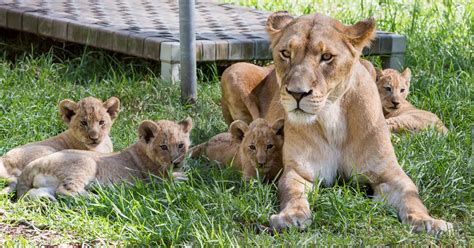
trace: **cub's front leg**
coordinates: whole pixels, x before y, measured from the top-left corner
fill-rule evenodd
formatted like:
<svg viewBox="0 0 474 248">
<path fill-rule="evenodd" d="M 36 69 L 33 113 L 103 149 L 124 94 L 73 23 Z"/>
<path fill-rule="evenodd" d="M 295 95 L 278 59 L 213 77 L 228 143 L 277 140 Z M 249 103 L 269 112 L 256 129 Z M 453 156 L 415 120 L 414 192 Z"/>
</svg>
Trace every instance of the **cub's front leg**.
<svg viewBox="0 0 474 248">
<path fill-rule="evenodd" d="M 307 197 L 308 191 L 312 189 L 313 183 L 300 176 L 294 169 L 285 170 L 279 181 L 278 189 L 280 201 L 280 213 L 271 216 L 270 221 L 270 226 L 278 231 L 293 226 L 297 227 L 300 229 L 304 229 L 311 224 L 311 213 Z"/>
<path fill-rule="evenodd" d="M 411 111 L 408 113 L 402 114 L 398 116 L 392 117 L 386 119 L 386 123 L 388 126 L 391 132 L 400 132 L 406 130 L 412 132 L 419 132 L 420 130 L 427 129 L 433 127 L 437 129 L 440 133 L 445 134 L 449 131 L 448 130 L 437 116 L 429 112 L 421 110 L 417 110 L 415 111 Z"/>
</svg>

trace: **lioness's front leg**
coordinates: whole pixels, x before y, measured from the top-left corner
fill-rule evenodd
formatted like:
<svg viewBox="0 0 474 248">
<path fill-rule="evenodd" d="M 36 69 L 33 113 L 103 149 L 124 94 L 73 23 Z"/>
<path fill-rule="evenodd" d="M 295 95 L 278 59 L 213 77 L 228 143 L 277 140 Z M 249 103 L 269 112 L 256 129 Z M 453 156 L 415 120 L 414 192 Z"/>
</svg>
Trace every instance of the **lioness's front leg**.
<svg viewBox="0 0 474 248">
<path fill-rule="evenodd" d="M 280 179 L 278 188 L 280 201 L 280 208 L 281 210 L 279 214 L 271 215 L 270 222 L 271 227 L 279 231 L 280 230 L 291 226 L 295 226 L 301 229 L 304 229 L 311 224 L 311 213 L 307 196 L 308 191 L 312 189 L 313 184 L 299 175 L 295 170 L 291 169 L 289 170 L 285 170 Z"/>
<path fill-rule="evenodd" d="M 438 233 L 452 230 L 452 224 L 443 220 L 433 218 L 429 215 L 427 210 L 421 200 L 416 187 L 412 180 L 407 176 L 399 166 L 393 166 L 393 168 L 382 176 L 380 182 L 372 186 L 373 187 L 377 197 L 381 197 L 387 200 L 389 204 L 395 207 L 398 211 L 398 215 L 402 222 L 412 225 L 415 232 L 426 230 L 427 232 Z"/>
</svg>

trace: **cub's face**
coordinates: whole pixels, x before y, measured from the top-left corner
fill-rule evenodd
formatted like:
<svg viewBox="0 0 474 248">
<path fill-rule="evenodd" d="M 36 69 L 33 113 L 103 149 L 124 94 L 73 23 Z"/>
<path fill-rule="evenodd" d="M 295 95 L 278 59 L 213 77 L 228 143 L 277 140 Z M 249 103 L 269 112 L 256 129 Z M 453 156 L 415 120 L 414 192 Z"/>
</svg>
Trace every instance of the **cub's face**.
<svg viewBox="0 0 474 248">
<path fill-rule="evenodd" d="M 189 136 L 192 128 L 192 119 L 189 117 L 179 123 L 165 120 L 156 122 L 150 121 L 145 121 L 140 124 L 139 131 L 140 141 L 144 146 L 145 152 L 149 159 L 154 162 L 158 170 L 162 171 L 166 171 L 171 168 L 177 168 L 181 167 L 189 148 L 190 144 L 190 140 Z"/>
<path fill-rule="evenodd" d="M 277 161 L 281 164 L 283 137 L 283 119 L 276 121 L 272 126 L 265 120 L 260 118 L 253 121 L 249 126 L 244 122 L 239 120 L 235 121 L 231 124 L 229 129 L 233 139 L 240 143 L 241 149 L 248 161 L 250 161 L 255 168 L 262 174 L 268 173 Z"/>
<path fill-rule="evenodd" d="M 267 30 L 271 39 L 271 44 L 277 77 L 280 84 L 281 103 L 287 113 L 289 122 L 312 123 L 317 119 L 317 114 L 329 102 L 334 102 L 344 91 L 339 86 L 350 78 L 353 65 L 358 61 L 362 48 L 368 44 L 372 38 L 375 30 L 375 23 L 373 19 L 368 19 L 351 26 L 346 26 L 332 18 L 319 14 L 304 16 L 295 19 L 286 12 L 276 12 L 267 19 Z"/>
<path fill-rule="evenodd" d="M 72 134 L 76 139 L 87 147 L 92 149 L 101 144 L 105 137 L 107 137 L 114 121 L 118 115 L 120 104 L 119 98 L 112 97 L 105 102 L 102 101 L 93 97 L 87 97 L 76 103 L 70 100 L 62 100 L 59 106 L 61 115 L 64 122 L 67 123 Z"/>
<path fill-rule="evenodd" d="M 390 112 L 394 111 L 404 104 L 409 93 L 410 82 L 411 76 L 411 72 L 409 68 L 407 68 L 401 73 L 392 69 L 386 69 L 382 71 L 377 70 L 377 85 L 383 108 L 385 112 Z"/>
</svg>

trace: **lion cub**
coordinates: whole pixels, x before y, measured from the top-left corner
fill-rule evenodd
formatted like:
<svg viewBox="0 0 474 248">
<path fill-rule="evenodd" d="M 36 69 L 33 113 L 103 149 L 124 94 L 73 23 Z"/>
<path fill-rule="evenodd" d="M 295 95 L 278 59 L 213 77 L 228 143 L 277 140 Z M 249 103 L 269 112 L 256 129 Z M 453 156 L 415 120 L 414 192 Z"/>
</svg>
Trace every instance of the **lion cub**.
<svg viewBox="0 0 474 248">
<path fill-rule="evenodd" d="M 448 130 L 443 124 L 441 120 L 434 114 L 430 112 L 418 109 L 408 102 L 406 98 L 409 93 L 411 74 L 411 70 L 407 68 L 401 73 L 393 69 L 377 70 L 377 86 L 382 103 L 383 111 L 387 124 L 392 132 L 398 132 L 406 130 L 413 132 L 417 132 L 423 129 L 434 127 L 440 132 L 444 134 L 448 132 Z"/>
<path fill-rule="evenodd" d="M 119 112 L 120 102 L 118 98 L 112 97 L 105 102 L 93 97 L 87 97 L 77 102 L 67 99 L 60 102 L 59 107 L 61 118 L 68 125 L 69 129 L 58 135 L 45 140 L 28 144 L 12 149 L 0 158 L 0 178 L 7 178 L 14 183 L 24 167 L 32 161 L 40 157 L 59 151 L 67 149 L 73 149 L 94 151 L 104 153 L 109 153 L 113 151 L 113 146 L 109 134 L 110 129 Z M 4 192 L 11 192 L 11 187 L 5 189 Z"/>
<path fill-rule="evenodd" d="M 243 121 L 239 120 L 232 122 L 229 128 L 229 132 L 218 134 L 205 143 L 199 145 L 193 149 L 192 157 L 203 155 L 224 165 L 228 165 L 232 162 L 235 167 L 242 172 L 244 178 L 255 178 L 258 174 L 268 180 L 274 179 L 282 168 L 283 125 L 284 121 L 280 119 L 271 125 L 264 119 L 258 118 L 252 122 L 249 126 Z"/>
<path fill-rule="evenodd" d="M 138 128 L 139 140 L 133 145 L 119 152 L 111 154 L 103 154 L 87 151 L 67 150 L 55 153 L 38 159 L 27 165 L 18 180 L 17 192 L 19 197 L 28 194 L 29 198 L 46 197 L 54 200 L 54 194 L 72 195 L 87 194 L 86 187 L 92 182 L 97 182 L 101 184 L 108 184 L 123 181 L 131 182 L 135 178 L 146 180 L 149 172 L 158 176 L 167 176 L 170 168 L 179 170 L 190 145 L 189 135 L 192 128 L 192 119 L 188 118 L 179 123 L 165 120 L 156 122 L 147 120 L 142 122 Z"/>
</svg>

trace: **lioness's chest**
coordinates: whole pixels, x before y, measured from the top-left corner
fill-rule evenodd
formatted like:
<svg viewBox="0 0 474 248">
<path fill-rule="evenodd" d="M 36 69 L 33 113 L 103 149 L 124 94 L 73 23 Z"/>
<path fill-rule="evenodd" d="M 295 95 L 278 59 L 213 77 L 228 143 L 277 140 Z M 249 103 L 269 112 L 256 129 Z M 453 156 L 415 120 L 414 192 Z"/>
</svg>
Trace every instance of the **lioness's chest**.
<svg viewBox="0 0 474 248">
<path fill-rule="evenodd" d="M 284 163 L 293 163 L 296 170 L 301 174 L 305 174 L 307 178 L 314 181 L 317 179 L 323 182 L 324 185 L 329 186 L 333 184 L 336 178 L 338 171 L 345 175 L 350 172 L 346 170 L 346 166 L 344 162 L 344 156 L 343 144 L 346 140 L 347 130 L 346 118 L 338 105 L 333 106 L 319 115 L 316 123 L 302 128 L 300 127 L 293 130 L 294 135 L 288 135 L 289 137 L 285 137 L 284 152 Z"/>
</svg>

